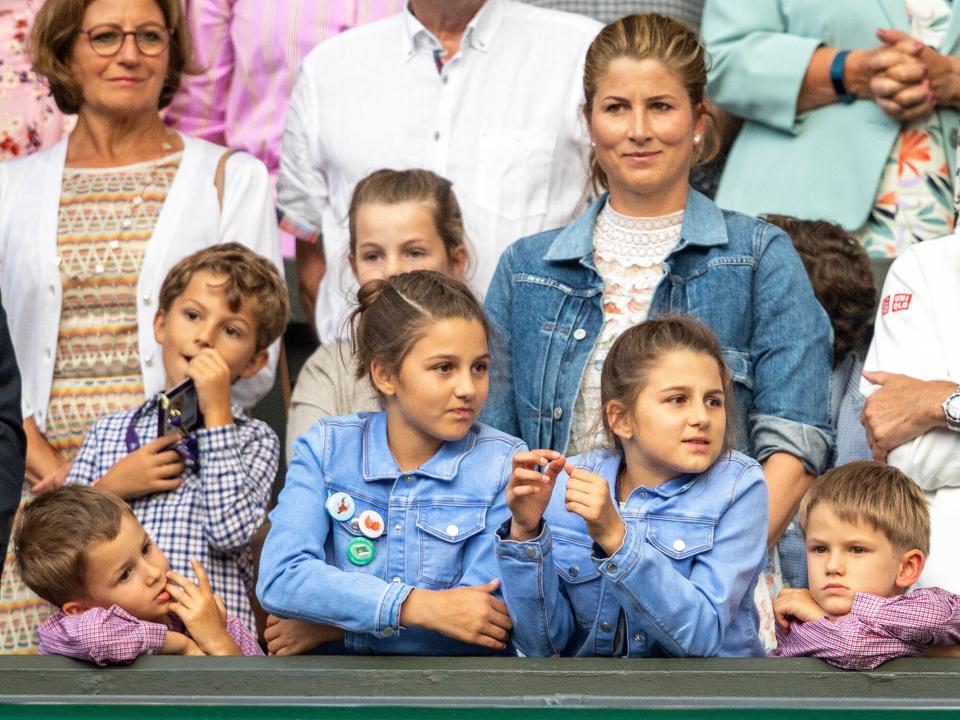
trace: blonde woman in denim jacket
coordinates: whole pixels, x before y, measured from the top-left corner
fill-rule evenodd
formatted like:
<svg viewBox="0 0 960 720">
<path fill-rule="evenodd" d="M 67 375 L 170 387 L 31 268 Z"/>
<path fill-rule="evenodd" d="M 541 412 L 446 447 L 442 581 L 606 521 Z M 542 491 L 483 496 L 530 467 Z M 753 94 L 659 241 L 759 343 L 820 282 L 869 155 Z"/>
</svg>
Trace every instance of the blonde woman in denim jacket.
<svg viewBox="0 0 960 720">
<path fill-rule="evenodd" d="M 777 228 L 753 218 L 722 210 L 687 185 L 691 167 L 715 153 L 716 137 L 703 101 L 706 72 L 702 47 L 693 31 L 659 15 L 632 15 L 606 27 L 592 44 L 584 65 L 585 113 L 594 147 L 592 159 L 595 182 L 609 190 L 569 226 L 522 239 L 503 253 L 486 298 L 486 310 L 507 352 L 502 376 L 484 411 L 483 421 L 521 438 L 532 448 L 552 449 L 569 455 L 591 449 L 599 406 L 599 369 L 616 333 L 645 319 L 670 313 L 694 315 L 716 333 L 734 380 L 739 415 L 737 447 L 761 462 L 768 487 L 769 505 L 768 546 L 776 543 L 815 476 L 824 469 L 831 446 L 828 412 L 828 385 L 831 363 L 831 333 L 828 318 L 816 301 L 802 265 L 787 236 Z"/>
</svg>

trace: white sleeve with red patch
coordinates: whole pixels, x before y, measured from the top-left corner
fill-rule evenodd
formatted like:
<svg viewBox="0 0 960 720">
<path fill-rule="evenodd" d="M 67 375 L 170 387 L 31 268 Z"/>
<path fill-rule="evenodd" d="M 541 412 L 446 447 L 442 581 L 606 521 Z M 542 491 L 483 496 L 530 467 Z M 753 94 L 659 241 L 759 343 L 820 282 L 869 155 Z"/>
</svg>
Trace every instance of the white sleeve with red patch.
<svg viewBox="0 0 960 720">
<path fill-rule="evenodd" d="M 916 246 L 909 249 L 894 262 L 887 274 L 876 319 L 874 337 L 865 361 L 864 370 L 903 374 L 922 380 L 959 380 L 955 375 L 959 358 L 950 358 L 955 339 L 944 334 L 945 328 L 952 325 L 955 332 L 960 332 L 960 326 L 946 321 L 960 313 L 960 296 L 956 289 L 955 265 L 960 256 L 944 244 L 944 240 L 957 242 L 959 238 L 951 237 L 930 242 L 930 247 Z M 960 487 L 960 433 L 937 428 L 889 452 L 887 461 L 905 472 L 925 490 L 935 490 L 942 487 Z M 877 387 L 862 379 L 861 390 L 867 396 Z M 953 275 L 953 282 L 944 282 Z"/>
</svg>

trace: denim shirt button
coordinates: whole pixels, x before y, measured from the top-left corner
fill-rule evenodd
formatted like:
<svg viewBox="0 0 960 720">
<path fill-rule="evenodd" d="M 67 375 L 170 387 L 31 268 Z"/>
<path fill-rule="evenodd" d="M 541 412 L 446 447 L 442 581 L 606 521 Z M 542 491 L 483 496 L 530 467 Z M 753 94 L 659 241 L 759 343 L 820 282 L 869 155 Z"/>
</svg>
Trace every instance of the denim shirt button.
<svg viewBox="0 0 960 720">
<path fill-rule="evenodd" d="M 618 565 L 614 562 L 609 562 L 607 567 L 608 571 L 608 573 L 612 574 L 616 573 L 618 569 Z"/>
<path fill-rule="evenodd" d="M 573 565 L 568 569 L 568 573 L 573 577 L 577 577 L 579 574 L 579 568 L 577 565 Z"/>
<path fill-rule="evenodd" d="M 385 637 L 391 637 L 393 636 L 395 631 L 392 627 L 386 627 L 383 631 L 384 638 Z"/>
<path fill-rule="evenodd" d="M 524 552 L 527 558 L 532 558 L 536 557 L 536 551 L 534 548 L 530 547 L 525 547 Z"/>
<path fill-rule="evenodd" d="M 586 330 L 582 328 L 579 328 L 573 332 L 573 338 L 576 340 L 582 340 L 587 336 Z"/>
<path fill-rule="evenodd" d="M 600 625 L 600 630 L 605 633 L 610 631 L 611 627 L 609 623 L 604 621 Z"/>
<path fill-rule="evenodd" d="M 634 641 L 637 642 L 642 642 L 643 638 L 643 636 L 639 633 L 638 633 L 634 635 Z"/>
<path fill-rule="evenodd" d="M 686 547 L 686 543 L 681 539 L 676 539 L 672 545 L 674 550 L 678 552 L 682 552 Z"/>
<path fill-rule="evenodd" d="M 563 411 L 562 407 L 557 406 L 559 407 L 554 408 L 553 413 L 553 415 L 554 419 L 559 420 L 561 419 L 563 415 Z"/>
<path fill-rule="evenodd" d="M 400 584 L 402 581 L 401 577 L 398 576 L 393 578 L 392 582 L 396 584 Z"/>
</svg>

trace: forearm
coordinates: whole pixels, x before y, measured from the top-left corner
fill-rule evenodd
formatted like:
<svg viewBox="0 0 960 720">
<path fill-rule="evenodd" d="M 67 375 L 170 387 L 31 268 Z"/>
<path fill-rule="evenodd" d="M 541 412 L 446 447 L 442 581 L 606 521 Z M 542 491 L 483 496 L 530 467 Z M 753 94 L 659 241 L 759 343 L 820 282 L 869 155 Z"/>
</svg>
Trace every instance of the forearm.
<svg viewBox="0 0 960 720">
<path fill-rule="evenodd" d="M 801 499 L 816 478 L 807 472 L 800 461 L 793 456 L 779 451 L 769 456 L 763 463 L 763 470 L 767 485 L 769 504 L 769 519 L 767 541 L 768 548 L 775 546 L 796 513 Z"/>
<path fill-rule="evenodd" d="M 820 46 L 814 53 L 803 79 L 797 101 L 797 112 L 803 112 L 837 102 L 838 98 L 830 74 L 831 65 L 839 49 Z M 870 98 L 869 81 L 870 77 L 867 65 L 868 53 L 861 50 L 851 50 L 845 59 L 844 83 L 848 93 L 859 98 Z"/>
<path fill-rule="evenodd" d="M 312 324 L 314 316 L 319 285 L 325 273 L 326 266 L 322 243 L 319 239 L 313 242 L 309 242 L 298 238 L 296 242 L 296 257 L 298 276 L 298 287 L 300 298 L 305 314 Z"/>
<path fill-rule="evenodd" d="M 23 427 L 27 440 L 26 465 L 26 476 L 29 483 L 34 484 L 63 465 L 66 461 L 60 454 L 48 441 L 31 416 L 23 421 Z"/>
</svg>

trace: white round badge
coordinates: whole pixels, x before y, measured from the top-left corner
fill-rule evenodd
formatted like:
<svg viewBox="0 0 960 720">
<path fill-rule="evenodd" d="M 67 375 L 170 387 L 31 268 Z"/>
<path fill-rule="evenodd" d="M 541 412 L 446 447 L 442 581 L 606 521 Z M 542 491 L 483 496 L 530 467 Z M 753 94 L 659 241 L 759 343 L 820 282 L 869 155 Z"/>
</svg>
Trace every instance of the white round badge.
<svg viewBox="0 0 960 720">
<path fill-rule="evenodd" d="M 359 514 L 359 520 L 360 532 L 365 536 L 371 539 L 376 539 L 383 535 L 384 531 L 384 522 L 382 516 L 374 510 L 365 510 Z"/>
<path fill-rule="evenodd" d="M 337 521 L 346 521 L 353 517 L 355 510 L 355 503 L 353 499 L 349 494 L 341 492 L 335 492 L 330 496 L 326 502 L 326 509 L 332 518 Z"/>
</svg>

